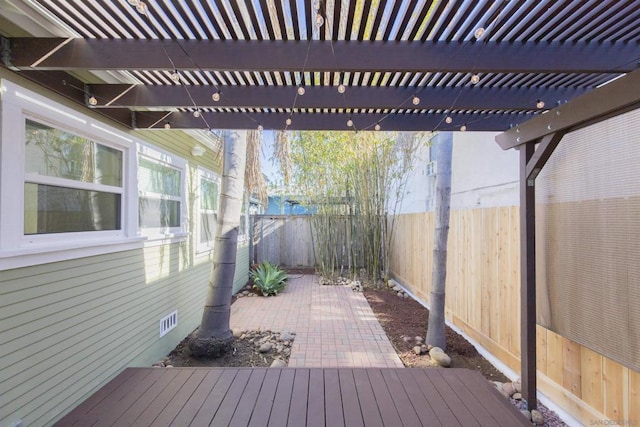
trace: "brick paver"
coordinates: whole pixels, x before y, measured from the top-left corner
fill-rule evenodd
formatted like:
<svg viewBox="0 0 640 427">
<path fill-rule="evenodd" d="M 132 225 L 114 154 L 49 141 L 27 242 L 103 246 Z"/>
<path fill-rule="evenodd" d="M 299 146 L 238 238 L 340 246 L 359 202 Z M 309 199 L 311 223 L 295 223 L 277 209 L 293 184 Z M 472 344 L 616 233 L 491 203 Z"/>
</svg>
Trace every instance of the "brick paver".
<svg viewBox="0 0 640 427">
<path fill-rule="evenodd" d="M 404 367 L 362 293 L 354 292 L 347 286 L 319 286 L 314 275 L 290 277 L 288 288 L 276 297 L 263 298 L 259 297 L 238 299 L 231 307 L 231 328 L 243 330 L 268 330 L 281 332 L 287 331 L 296 333 L 289 362 L 289 367 Z"/>
</svg>

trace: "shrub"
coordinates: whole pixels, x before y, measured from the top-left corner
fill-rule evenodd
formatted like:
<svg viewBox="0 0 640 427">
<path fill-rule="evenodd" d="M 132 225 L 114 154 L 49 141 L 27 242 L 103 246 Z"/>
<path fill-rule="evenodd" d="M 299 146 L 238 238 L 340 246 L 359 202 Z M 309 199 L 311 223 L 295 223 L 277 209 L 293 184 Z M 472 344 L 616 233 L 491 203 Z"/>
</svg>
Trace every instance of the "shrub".
<svg viewBox="0 0 640 427">
<path fill-rule="evenodd" d="M 264 297 L 265 296 L 276 295 L 286 289 L 288 276 L 286 272 L 278 267 L 271 264 L 267 261 L 261 263 L 250 272 L 250 276 L 253 281 L 253 287 L 260 290 Z"/>
</svg>

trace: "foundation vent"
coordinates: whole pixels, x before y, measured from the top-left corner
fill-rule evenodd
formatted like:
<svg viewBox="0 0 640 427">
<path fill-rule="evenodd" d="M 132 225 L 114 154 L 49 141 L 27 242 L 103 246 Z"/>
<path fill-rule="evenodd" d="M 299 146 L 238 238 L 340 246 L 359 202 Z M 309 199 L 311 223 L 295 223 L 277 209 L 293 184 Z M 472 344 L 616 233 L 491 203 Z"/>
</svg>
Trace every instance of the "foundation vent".
<svg viewBox="0 0 640 427">
<path fill-rule="evenodd" d="M 168 332 L 176 327 L 178 322 L 178 312 L 174 311 L 160 320 L 159 327 L 159 337 L 162 337 L 168 333 Z"/>
</svg>

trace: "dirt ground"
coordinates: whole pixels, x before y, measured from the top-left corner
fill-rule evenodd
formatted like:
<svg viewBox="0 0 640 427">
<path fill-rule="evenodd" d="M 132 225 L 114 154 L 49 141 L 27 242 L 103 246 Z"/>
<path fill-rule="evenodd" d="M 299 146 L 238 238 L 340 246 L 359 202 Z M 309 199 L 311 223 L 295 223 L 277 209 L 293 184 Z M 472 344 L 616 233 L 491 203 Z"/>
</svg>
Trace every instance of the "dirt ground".
<svg viewBox="0 0 640 427">
<path fill-rule="evenodd" d="M 416 355 L 412 348 L 416 346 L 415 337 L 426 337 L 428 310 L 419 303 L 411 298 L 402 298 L 397 296 L 395 292 L 385 289 L 378 290 L 372 289 L 365 289 L 364 294 L 378 319 L 401 359 L 406 367 L 417 367 L 421 368 L 432 367 L 428 354 Z M 446 352 L 452 359 L 451 367 L 472 369 L 478 371 L 489 380 L 505 382 L 509 380 L 483 357 L 477 351 L 467 340 L 448 327 L 446 327 L 446 337 L 447 347 Z"/>
</svg>

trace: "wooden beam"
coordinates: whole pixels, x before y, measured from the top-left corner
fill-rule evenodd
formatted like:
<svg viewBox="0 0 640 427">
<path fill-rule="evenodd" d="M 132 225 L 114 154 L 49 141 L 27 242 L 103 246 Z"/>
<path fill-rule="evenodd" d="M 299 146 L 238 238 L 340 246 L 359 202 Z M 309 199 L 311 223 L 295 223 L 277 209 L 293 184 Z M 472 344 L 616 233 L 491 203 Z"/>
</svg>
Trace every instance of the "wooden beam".
<svg viewBox="0 0 640 427">
<path fill-rule="evenodd" d="M 527 164 L 525 176 L 527 180 L 535 180 L 539 173 L 542 169 L 563 137 L 565 133 L 559 132 L 553 134 L 544 136 Z"/>
<path fill-rule="evenodd" d="M 535 193 L 534 180 L 527 178 L 527 166 L 533 157 L 535 148 L 534 142 L 530 142 L 520 148 L 520 235 L 521 249 L 520 254 L 521 276 L 521 374 L 522 394 L 529 410 L 536 409 L 537 405 L 536 389 L 537 391 L 536 374 L 537 370 L 536 363 L 536 278 L 535 239 Z"/>
<path fill-rule="evenodd" d="M 636 70 L 603 86 L 586 93 L 565 104 L 559 106 L 523 124 L 496 136 L 497 143 L 505 150 L 538 140 L 543 137 L 558 132 L 567 133 L 634 109 L 640 108 L 640 70 Z"/>
<path fill-rule="evenodd" d="M 451 42 L 317 41 L 173 40 L 110 39 L 11 38 L 8 66 L 20 69 L 63 70 L 83 69 L 96 70 L 170 70 L 174 68 L 185 70 L 288 71 L 331 71 L 432 72 L 581 73 L 619 73 L 634 70 L 638 56 L 637 43 L 593 43 L 495 42 L 473 43 Z"/>
<path fill-rule="evenodd" d="M 522 122 L 533 116 L 527 113 L 513 114 L 480 114 L 474 113 L 449 115 L 454 119 L 450 125 L 445 122 L 445 114 L 413 113 L 387 115 L 372 113 L 349 114 L 345 113 L 297 113 L 292 116 L 292 124 L 288 127 L 284 124 L 290 113 L 203 112 L 196 119 L 191 112 L 173 111 L 135 111 L 135 128 L 163 129 L 167 122 L 173 129 L 256 129 L 260 124 L 265 129 L 281 130 L 285 128 L 289 130 L 374 130 L 375 123 L 380 123 L 381 130 L 394 131 L 452 131 L 459 130 L 461 125 L 466 124 L 468 131 L 494 131 L 506 129 L 510 123 Z M 355 127 L 347 128 L 347 122 L 351 118 Z"/>
<path fill-rule="evenodd" d="M 419 109 L 507 110 L 536 110 L 536 100 L 542 100 L 549 105 L 554 105 L 559 100 L 570 99 L 585 92 L 585 88 L 532 88 L 430 87 L 419 88 L 413 87 L 348 87 L 345 95 L 338 93 L 337 88 L 332 86 L 322 86 L 308 87 L 304 96 L 296 96 L 295 88 L 284 86 L 220 86 L 221 100 L 214 102 L 211 95 L 219 90 L 215 87 L 202 85 L 155 85 L 93 84 L 88 86 L 88 91 L 97 98 L 98 106 L 134 108 L 145 107 L 194 107 L 194 102 L 197 107 L 225 108 L 291 108 L 295 101 L 296 108 L 322 108 L 343 109 L 347 100 L 349 108 L 384 109 L 404 108 Z M 416 93 L 421 99 L 420 104 L 416 106 L 412 104 L 412 98 Z"/>
</svg>

